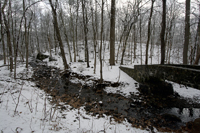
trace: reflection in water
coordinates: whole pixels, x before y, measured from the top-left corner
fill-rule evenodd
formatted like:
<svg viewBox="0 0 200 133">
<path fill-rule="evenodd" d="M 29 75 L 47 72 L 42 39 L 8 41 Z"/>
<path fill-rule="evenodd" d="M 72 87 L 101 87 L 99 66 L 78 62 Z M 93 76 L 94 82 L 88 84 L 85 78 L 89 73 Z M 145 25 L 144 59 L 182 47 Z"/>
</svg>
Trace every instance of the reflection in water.
<svg viewBox="0 0 200 133">
<path fill-rule="evenodd" d="M 182 121 L 183 122 L 187 122 L 195 120 L 195 119 L 200 117 L 199 114 L 200 116 L 200 109 L 198 108 L 170 108 L 172 109 L 167 109 L 163 111 L 164 113 L 171 114 L 178 116 Z"/>
<path fill-rule="evenodd" d="M 193 113 L 194 113 L 192 108 L 190 108 L 189 111 L 189 117 L 193 117 Z"/>
<path fill-rule="evenodd" d="M 178 114 L 179 112 L 180 116 L 183 112 L 183 108 L 179 108 Z"/>
</svg>

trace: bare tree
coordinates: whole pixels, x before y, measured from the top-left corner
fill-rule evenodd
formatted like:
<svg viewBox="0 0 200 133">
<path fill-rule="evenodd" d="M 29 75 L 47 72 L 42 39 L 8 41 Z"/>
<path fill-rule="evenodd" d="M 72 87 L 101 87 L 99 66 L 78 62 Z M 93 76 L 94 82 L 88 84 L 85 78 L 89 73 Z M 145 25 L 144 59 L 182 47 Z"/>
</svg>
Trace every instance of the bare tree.
<svg viewBox="0 0 200 133">
<path fill-rule="evenodd" d="M 88 23 L 87 10 L 85 6 L 86 6 L 86 1 L 84 0 L 80 1 L 82 2 L 82 7 L 83 19 L 84 31 L 85 45 L 85 61 L 87 61 L 87 67 L 89 68 L 90 67 L 89 64 L 89 57 L 88 42 L 88 25 L 87 27 Z"/>
<path fill-rule="evenodd" d="M 92 22 L 93 36 L 94 50 L 94 75 L 96 72 L 96 68 L 97 54 L 97 49 L 96 51 L 97 45 L 97 35 L 98 31 L 97 20 L 98 22 L 97 17 L 97 2 L 95 1 L 95 13 L 94 10 L 92 6 L 92 0 L 90 1 L 91 7 L 92 18 Z M 94 17 L 94 12 L 95 14 L 95 15 Z"/>
<path fill-rule="evenodd" d="M 99 54 L 100 58 L 100 83 L 103 83 L 103 77 L 102 64 L 102 52 L 103 38 L 103 31 L 104 27 L 103 29 L 104 24 L 103 26 L 104 19 L 103 14 L 104 16 L 104 0 L 102 0 L 102 4 L 101 7 L 102 5 L 101 10 L 101 38 L 100 51 L 100 56 Z"/>
<path fill-rule="evenodd" d="M 6 52 L 4 40 L 4 33 L 5 35 L 4 31 L 2 17 L 2 10 L 4 10 L 5 6 L 1 7 L 1 0 L 0 3 L 0 17 L 1 31 L 1 40 L 3 49 L 4 63 L 5 65 L 6 63 Z"/>
<path fill-rule="evenodd" d="M 155 0 L 151 0 L 152 4 L 151 5 L 151 9 L 148 23 L 148 34 L 146 35 L 148 35 L 147 39 L 146 50 L 146 56 L 145 63 L 147 66 L 148 62 L 148 56 L 149 44 L 151 33 L 151 20 L 153 12 L 153 8 Z"/>
<path fill-rule="evenodd" d="M 196 54 L 196 58 L 194 64 L 197 65 L 198 65 L 200 58 L 200 2 L 199 5 L 199 14 L 198 19 L 197 32 L 197 40 L 198 44 L 195 45 L 197 45 L 196 48 L 197 46 Z"/>
<path fill-rule="evenodd" d="M 60 14 L 61 22 L 63 27 L 65 39 L 67 43 L 69 55 L 70 57 L 70 62 L 72 62 L 71 50 L 68 37 L 67 31 L 65 25 L 65 23 L 63 17 L 63 12 L 61 8 Z"/>
<path fill-rule="evenodd" d="M 165 36 L 166 22 L 166 0 L 162 0 L 163 5 L 162 20 L 162 24 L 161 25 L 162 27 L 160 35 L 161 41 L 161 64 L 164 64 L 165 58 Z"/>
<path fill-rule="evenodd" d="M 4 11 L 4 9 L 7 4 L 8 0 L 5 0 L 4 3 L 4 4 L 2 8 L 2 12 L 4 20 L 5 27 L 6 31 L 7 39 L 7 45 L 9 49 L 9 53 L 10 65 L 10 70 L 12 73 L 13 69 L 13 53 L 11 39 L 10 24 L 10 14 L 11 16 L 10 12 L 11 10 L 10 8 L 8 12 L 7 19 Z"/>
<path fill-rule="evenodd" d="M 115 65 L 115 0 L 112 0 L 111 3 L 111 11 L 110 26 L 110 65 Z"/>
<path fill-rule="evenodd" d="M 58 0 L 56 0 L 55 7 L 54 6 L 52 2 L 52 0 L 49 0 L 51 6 L 53 17 L 53 22 L 55 23 L 53 23 L 55 27 L 56 34 L 59 44 L 61 53 L 64 66 L 64 69 L 68 69 L 69 67 L 67 63 L 67 60 L 66 60 L 64 48 L 62 40 L 59 29 L 57 18 L 57 14 L 56 10 L 58 2 Z"/>
<path fill-rule="evenodd" d="M 72 32 L 70 32 L 72 37 L 73 43 L 73 48 L 74 58 L 74 62 L 76 62 L 76 46 L 75 41 L 74 28 L 73 16 L 74 16 L 72 12 L 72 4 L 70 4 L 70 25 L 71 29 L 70 27 L 71 31 Z"/>
<path fill-rule="evenodd" d="M 186 5 L 185 20 L 185 34 L 184 39 L 185 39 L 183 51 L 183 64 L 187 64 L 188 53 L 188 49 L 190 36 L 190 0 L 186 0 Z"/>
</svg>

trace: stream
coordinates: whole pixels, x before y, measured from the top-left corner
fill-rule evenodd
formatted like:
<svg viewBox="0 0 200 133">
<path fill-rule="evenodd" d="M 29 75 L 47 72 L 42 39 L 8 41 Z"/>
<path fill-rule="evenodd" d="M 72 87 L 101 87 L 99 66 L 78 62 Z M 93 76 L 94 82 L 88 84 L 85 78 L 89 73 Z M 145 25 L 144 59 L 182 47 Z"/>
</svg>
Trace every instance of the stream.
<svg viewBox="0 0 200 133">
<path fill-rule="evenodd" d="M 126 85 L 123 83 L 115 83 L 106 81 L 102 84 L 99 84 L 98 80 L 90 76 L 86 76 L 69 71 L 65 71 L 63 72 L 57 68 L 43 65 L 41 66 L 34 67 L 33 81 L 36 82 L 37 87 L 44 90 L 53 97 L 55 102 L 59 98 L 63 102 L 70 105 L 74 108 L 78 108 L 84 106 L 85 110 L 89 113 L 96 116 L 103 117 L 103 114 L 110 115 L 115 119 L 115 121 L 121 122 L 126 119 L 134 127 L 151 130 L 153 133 L 153 126 L 159 131 L 178 131 L 187 130 L 188 122 L 193 121 L 200 116 L 200 104 L 193 102 L 189 99 L 174 95 L 167 97 L 162 97 L 150 95 L 144 95 L 140 93 L 134 94 L 134 93 L 128 98 L 118 94 L 107 93 L 104 89 L 108 86 L 112 86 L 114 89 L 120 86 Z"/>
</svg>

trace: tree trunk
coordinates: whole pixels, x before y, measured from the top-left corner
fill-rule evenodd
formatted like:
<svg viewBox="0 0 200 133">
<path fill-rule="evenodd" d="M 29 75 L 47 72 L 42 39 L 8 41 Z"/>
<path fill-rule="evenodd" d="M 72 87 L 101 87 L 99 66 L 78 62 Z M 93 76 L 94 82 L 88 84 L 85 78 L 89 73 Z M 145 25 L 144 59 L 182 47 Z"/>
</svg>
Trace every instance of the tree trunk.
<svg viewBox="0 0 200 133">
<path fill-rule="evenodd" d="M 24 21 L 25 19 L 24 26 L 24 30 L 25 42 L 26 56 L 26 68 L 28 68 L 28 58 L 29 52 L 28 47 L 29 43 L 28 45 L 28 39 L 27 26 L 27 19 L 25 15 L 24 17 Z M 23 12 L 25 12 L 25 0 L 23 0 Z"/>
<path fill-rule="evenodd" d="M 199 5 L 199 21 L 198 19 L 199 23 L 198 21 L 197 34 L 197 41 L 198 43 L 197 44 L 196 57 L 194 64 L 194 65 L 198 65 L 199 64 L 200 54 L 200 3 Z"/>
<path fill-rule="evenodd" d="M 74 29 L 73 18 L 71 10 L 71 5 L 70 8 L 70 19 L 71 23 L 70 21 L 71 27 L 70 25 L 71 29 L 72 36 L 73 42 L 73 46 L 74 58 L 74 62 L 76 62 L 76 47 L 75 40 Z"/>
<path fill-rule="evenodd" d="M 140 27 L 139 31 L 140 33 L 139 32 L 140 36 L 140 50 L 141 62 L 141 66 L 143 64 L 142 61 L 142 55 L 143 57 L 142 52 L 142 19 L 140 14 L 140 19 L 139 23 Z M 139 11 L 140 13 L 140 10 Z"/>
<path fill-rule="evenodd" d="M 136 59 L 136 55 L 137 43 L 137 37 L 136 24 L 134 24 L 134 28 L 132 29 L 134 29 L 133 33 L 134 39 L 134 63 Z M 131 56 L 132 54 L 132 48 L 131 50 Z M 131 57 L 132 59 L 132 56 Z M 131 61 L 131 63 L 132 63 L 132 62 Z"/>
<path fill-rule="evenodd" d="M 91 8 L 92 16 L 92 21 L 93 35 L 94 50 L 94 75 L 96 72 L 96 58 L 97 54 L 96 50 L 97 44 L 97 28 L 95 27 L 97 27 L 96 23 L 97 25 L 96 20 L 97 22 L 96 18 L 94 23 L 94 13 L 93 8 Z M 96 15 L 97 7 L 97 3 L 95 0 L 95 19 L 96 17 L 97 13 Z M 92 7 L 92 2 L 91 5 Z"/>
<path fill-rule="evenodd" d="M 185 34 L 184 39 L 185 39 L 183 51 L 183 64 L 187 64 L 188 53 L 188 49 L 190 36 L 190 0 L 186 0 L 186 5 L 185 20 Z"/>
<path fill-rule="evenodd" d="M 4 9 L 7 4 L 7 0 L 6 0 L 3 6 L 2 11 L 3 16 L 4 20 L 5 27 L 7 36 L 7 44 L 9 51 L 10 65 L 10 72 L 14 71 L 13 70 L 13 54 L 11 40 L 10 25 L 9 16 L 10 18 L 9 10 L 8 13 L 8 18 L 7 20 L 4 12 Z"/>
<path fill-rule="evenodd" d="M 61 15 L 60 13 L 61 20 L 64 30 L 65 39 L 67 43 L 69 55 L 70 57 L 70 62 L 72 62 L 71 50 L 68 37 L 67 32 L 65 26 L 64 20 L 62 14 L 63 16 L 62 12 L 63 13 L 61 9 Z"/>
<path fill-rule="evenodd" d="M 87 61 L 87 67 L 89 68 L 90 67 L 89 64 L 89 57 L 88 44 L 87 35 L 88 31 L 87 22 L 88 24 L 87 11 L 85 7 L 85 2 L 86 1 L 82 0 L 82 8 L 83 18 L 84 30 L 85 44 L 85 61 Z"/>
<path fill-rule="evenodd" d="M 16 70 L 17 62 L 18 50 L 18 46 L 16 42 L 16 31 L 17 33 L 16 28 L 17 27 L 16 18 L 14 22 L 12 15 L 11 17 L 12 21 L 12 33 L 13 39 L 14 53 L 14 64 L 15 62 L 14 67 L 14 79 L 16 79 Z M 16 17 L 16 13 L 17 15 L 16 10 L 14 14 L 15 14 L 15 18 Z M 14 27 L 15 25 L 15 29 Z M 11 8 L 11 5 L 10 6 Z"/>
<path fill-rule="evenodd" d="M 102 0 L 102 5 L 101 9 L 102 7 L 101 12 L 101 38 L 100 51 L 100 83 L 103 83 L 103 77 L 102 64 L 102 52 L 103 38 L 103 25 L 104 19 L 103 21 L 104 16 L 103 18 L 104 10 L 104 0 Z"/>
<path fill-rule="evenodd" d="M 146 35 L 148 35 L 146 47 L 146 56 L 145 63 L 147 66 L 148 62 L 148 54 L 149 44 L 151 33 L 151 20 L 153 12 L 153 8 L 155 0 L 150 0 L 152 1 L 151 8 L 150 15 L 148 23 L 148 34 Z"/>
<path fill-rule="evenodd" d="M 6 52 L 4 40 L 4 32 L 2 18 L 2 12 L 1 11 L 5 9 L 1 8 L 1 0 L 0 2 L 0 17 L 1 31 L 1 39 L 3 50 L 4 64 L 5 66 L 6 62 Z"/>
<path fill-rule="evenodd" d="M 49 0 L 52 10 L 53 17 L 54 27 L 55 25 L 56 34 L 59 44 L 61 53 L 64 66 L 64 69 L 68 69 L 69 67 L 67 63 L 66 56 L 65 58 L 65 53 L 63 44 L 60 33 L 58 24 L 57 19 L 56 7 L 55 9 L 53 6 L 53 4 L 51 0 Z"/>
<path fill-rule="evenodd" d="M 110 27 L 110 65 L 115 65 L 115 0 L 112 0 L 111 3 L 111 12 Z"/>
<path fill-rule="evenodd" d="M 163 6 L 162 21 L 161 27 L 162 25 L 162 27 L 160 35 L 161 41 L 161 64 L 164 64 L 165 58 L 165 36 L 166 22 L 166 0 L 162 0 Z"/>
<path fill-rule="evenodd" d="M 77 0 L 77 4 L 76 17 L 76 30 L 75 28 L 76 32 L 75 30 L 76 38 L 76 53 L 78 57 L 78 20 L 79 16 L 78 18 L 79 14 L 79 10 L 78 12 L 79 8 L 79 0 Z"/>
<path fill-rule="evenodd" d="M 126 36 L 123 48 L 121 61 L 121 65 L 123 65 L 123 60 L 126 48 L 128 39 L 129 37 L 130 32 L 134 23 L 131 23 L 130 28 L 129 27 L 128 32 Z"/>
</svg>

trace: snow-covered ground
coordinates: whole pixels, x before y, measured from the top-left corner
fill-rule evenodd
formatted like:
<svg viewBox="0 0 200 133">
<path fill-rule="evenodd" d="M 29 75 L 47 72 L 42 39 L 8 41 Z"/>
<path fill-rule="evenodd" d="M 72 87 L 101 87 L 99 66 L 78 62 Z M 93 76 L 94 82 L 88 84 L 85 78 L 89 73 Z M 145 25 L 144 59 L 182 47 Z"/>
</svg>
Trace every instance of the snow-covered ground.
<svg viewBox="0 0 200 133">
<path fill-rule="evenodd" d="M 61 110 L 59 107 L 52 104 L 47 100 L 50 97 L 43 91 L 36 87 L 35 83 L 27 80 L 31 77 L 32 73 L 31 66 L 29 70 L 25 69 L 25 64 L 19 64 L 17 67 L 17 73 L 18 79 L 15 80 L 13 77 L 13 73 L 10 73 L 7 66 L 3 66 L 3 60 L 0 61 L 0 121 L 0 131 L 4 133 L 17 132 L 21 132 L 25 133 L 32 132 L 42 132 L 46 133 L 53 132 L 65 133 L 72 132 L 76 133 L 80 132 L 81 133 L 90 132 L 95 133 L 99 132 L 114 133 L 144 133 L 150 131 L 134 128 L 127 122 L 118 123 L 111 119 L 111 116 L 106 116 L 102 118 L 95 117 L 89 114 L 88 115 L 82 106 L 80 109 L 74 109 L 68 105 L 63 105 L 67 108 L 65 110 Z M 109 93 L 118 93 L 123 95 L 127 97 L 130 96 L 130 92 L 137 93 L 138 91 L 135 85 L 136 81 L 119 69 L 120 65 L 116 64 L 116 66 L 109 66 L 108 61 L 109 57 L 107 51 L 105 54 L 105 61 L 103 67 L 103 76 L 104 80 L 108 81 L 117 82 L 117 81 L 125 83 L 125 86 L 116 88 L 108 87 L 105 90 Z M 100 68 L 98 58 L 97 63 L 96 73 L 94 75 L 93 66 L 93 59 L 91 54 L 90 64 L 91 68 L 87 68 L 85 62 L 71 62 L 70 65 L 72 71 L 86 75 L 91 75 L 96 78 L 100 78 Z M 186 98 L 192 98 L 200 103 L 200 91 L 193 88 L 187 87 L 187 89 L 180 85 L 173 82 L 174 90 L 180 95 Z M 62 59 L 57 55 L 53 55 L 58 61 L 48 62 L 48 59 L 44 60 L 50 65 L 56 66 L 63 70 Z M 135 64 L 140 64 L 140 59 L 134 63 L 126 63 L 128 67 L 134 67 Z M 158 58 L 156 51 L 152 63 L 158 63 Z M 84 59 L 84 52 L 80 51 L 78 59 Z M 23 80 L 18 78 L 23 76 Z M 63 103 L 59 103 L 60 105 L 65 104 Z M 156 48 L 153 50 L 158 51 Z"/>
</svg>

